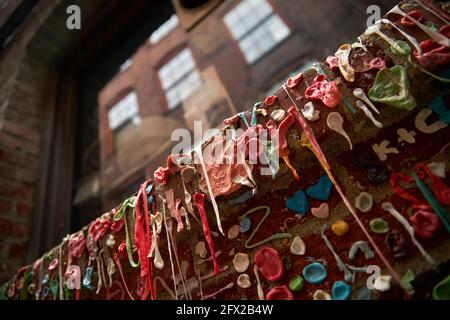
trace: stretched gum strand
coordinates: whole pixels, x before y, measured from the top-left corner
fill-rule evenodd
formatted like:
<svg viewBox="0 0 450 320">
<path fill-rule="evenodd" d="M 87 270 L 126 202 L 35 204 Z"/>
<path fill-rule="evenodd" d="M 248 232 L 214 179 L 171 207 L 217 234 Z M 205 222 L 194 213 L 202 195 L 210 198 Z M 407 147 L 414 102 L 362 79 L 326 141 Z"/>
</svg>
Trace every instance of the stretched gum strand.
<svg viewBox="0 0 450 320">
<path fill-rule="evenodd" d="M 293 236 L 292 234 L 288 233 L 277 233 L 270 236 L 254 244 L 250 245 L 249 243 L 253 238 L 261 226 L 271 213 L 271 209 L 267 206 L 259 206 L 249 210 L 240 217 L 240 219 L 243 219 L 249 215 L 259 211 L 263 209 L 265 209 L 265 213 L 263 218 L 260 220 L 258 224 L 249 237 L 245 242 L 245 246 L 247 249 L 251 249 L 259 246 L 268 242 L 276 239 L 287 238 L 292 238 Z"/>
<path fill-rule="evenodd" d="M 395 13 L 407 18 L 415 24 L 432 39 L 436 42 L 447 47 L 450 47 L 450 40 L 446 37 L 439 33 L 435 32 L 431 29 L 425 25 L 421 23 L 403 11 L 402 11 L 398 5 L 395 6 L 395 7 L 391 9 L 388 13 Z"/>
<path fill-rule="evenodd" d="M 331 169 L 325 157 L 323 152 L 317 142 L 311 129 L 303 117 L 298 110 L 297 107 L 291 107 L 288 112 L 294 114 L 302 127 L 306 136 L 311 144 L 311 149 L 316 156 L 338 192 L 344 203 L 369 241 L 377 254 L 398 284 L 409 294 L 412 294 L 408 289 L 403 286 L 399 275 L 391 265 L 365 227 L 353 206 L 344 193 L 331 171 Z M 297 105 L 284 85 L 283 88 L 292 102 L 297 106 Z"/>
<path fill-rule="evenodd" d="M 207 186 L 208 192 L 210 196 L 214 211 L 215 212 L 217 225 L 219 230 L 222 235 L 225 235 L 222 228 L 220 215 L 219 212 L 217 204 L 213 193 L 212 190 L 211 184 L 208 176 L 205 163 L 203 158 L 202 151 L 202 144 L 200 144 L 199 148 L 194 149 L 194 151 L 197 155 L 199 158 Z"/>
</svg>

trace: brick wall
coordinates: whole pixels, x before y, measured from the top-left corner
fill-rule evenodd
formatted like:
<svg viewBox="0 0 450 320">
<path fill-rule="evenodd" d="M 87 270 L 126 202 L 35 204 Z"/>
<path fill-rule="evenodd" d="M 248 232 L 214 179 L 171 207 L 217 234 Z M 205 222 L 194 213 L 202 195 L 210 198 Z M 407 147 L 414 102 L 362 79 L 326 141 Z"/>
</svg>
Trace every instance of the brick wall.
<svg viewBox="0 0 450 320">
<path fill-rule="evenodd" d="M 52 6 L 41 5 L 37 7 L 38 14 L 32 17 L 19 32 L 11 44 L 0 52 L 0 199 L 0 283 L 6 279 L 21 265 L 25 262 L 30 229 L 32 225 L 33 212 L 35 206 L 36 188 L 40 170 L 40 154 L 42 135 L 44 128 L 44 112 L 42 112 L 42 95 L 47 81 L 48 71 L 43 64 L 30 58 L 27 52 L 27 46 L 40 25 L 39 21 L 43 20 L 49 12 Z"/>
</svg>

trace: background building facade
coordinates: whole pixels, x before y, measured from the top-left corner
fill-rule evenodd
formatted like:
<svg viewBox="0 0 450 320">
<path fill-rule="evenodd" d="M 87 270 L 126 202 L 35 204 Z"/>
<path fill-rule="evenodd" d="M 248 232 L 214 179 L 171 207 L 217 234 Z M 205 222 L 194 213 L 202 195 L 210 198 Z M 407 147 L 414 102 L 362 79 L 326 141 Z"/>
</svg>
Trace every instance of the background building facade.
<svg viewBox="0 0 450 320">
<path fill-rule="evenodd" d="M 68 233 L 74 231 L 136 191 L 141 181 L 152 174 L 154 169 L 163 164 L 174 143 L 169 137 L 175 128 L 193 129 L 194 120 L 201 120 L 204 128 L 220 128 L 223 119 L 252 106 L 257 101 L 269 95 L 289 77 L 328 55 L 342 43 L 350 41 L 363 31 L 369 5 L 378 4 L 383 12 L 397 1 L 271 0 L 150 1 L 138 0 L 132 2 L 116 0 L 41 1 L 3 0 L 0 6 L 0 282 L 10 276 L 20 265 L 33 260 L 60 241 Z M 67 7 L 74 4 L 80 6 L 82 26 L 80 30 L 67 30 Z"/>
</svg>

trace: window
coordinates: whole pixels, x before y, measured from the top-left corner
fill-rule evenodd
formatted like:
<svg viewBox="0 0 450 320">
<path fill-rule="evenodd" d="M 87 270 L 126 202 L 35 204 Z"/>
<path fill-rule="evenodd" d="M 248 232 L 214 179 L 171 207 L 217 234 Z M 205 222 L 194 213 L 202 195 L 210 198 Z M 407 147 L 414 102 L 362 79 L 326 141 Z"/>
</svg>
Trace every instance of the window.
<svg viewBox="0 0 450 320">
<path fill-rule="evenodd" d="M 277 14 L 275 14 L 271 5 L 265 0 L 244 0 L 232 10 L 224 16 L 224 20 L 233 37 L 237 42 L 246 59 L 249 64 L 253 63 L 273 48 L 290 34 L 290 30 Z"/>
<path fill-rule="evenodd" d="M 174 14 L 175 15 L 172 15 L 170 19 L 165 22 L 156 30 L 151 34 L 150 39 L 150 43 L 155 44 L 165 37 L 179 25 L 179 21 L 178 16 Z"/>
<path fill-rule="evenodd" d="M 185 49 L 177 55 L 159 70 L 159 76 L 168 104 L 169 109 L 173 109 L 179 105 L 180 103 L 191 95 L 201 86 L 202 82 L 199 74 L 197 70 L 190 49 Z"/>
<path fill-rule="evenodd" d="M 110 109 L 108 113 L 109 124 L 110 130 L 118 130 L 128 123 L 131 122 L 136 125 L 140 124 L 139 110 L 136 92 L 131 92 Z"/>
</svg>

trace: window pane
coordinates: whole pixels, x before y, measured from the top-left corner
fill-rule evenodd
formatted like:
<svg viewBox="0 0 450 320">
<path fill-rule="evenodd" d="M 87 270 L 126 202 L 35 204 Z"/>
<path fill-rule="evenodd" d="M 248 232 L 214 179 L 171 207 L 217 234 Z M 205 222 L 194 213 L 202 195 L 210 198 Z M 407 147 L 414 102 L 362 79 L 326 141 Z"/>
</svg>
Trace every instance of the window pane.
<svg viewBox="0 0 450 320">
<path fill-rule="evenodd" d="M 227 26 L 235 39 L 238 40 L 254 28 L 265 18 L 270 15 L 273 11 L 271 5 L 265 0 L 244 0 L 224 16 L 224 21 Z"/>
<path fill-rule="evenodd" d="M 159 75 L 163 89 L 165 90 L 172 86 L 176 82 L 182 78 L 191 71 L 194 67 L 194 63 L 192 55 L 190 49 L 185 49 L 173 58 L 159 70 Z"/>
<path fill-rule="evenodd" d="M 267 27 L 272 36 L 275 41 L 275 42 L 279 42 L 286 38 L 289 34 L 290 32 L 288 28 L 278 16 L 274 15 L 270 19 L 269 18 L 265 24 Z"/>
<path fill-rule="evenodd" d="M 138 106 L 137 95 L 135 92 L 131 92 L 110 109 L 108 113 L 109 127 L 113 130 L 117 129 L 118 127 L 128 120 L 138 116 L 139 110 Z"/>
<path fill-rule="evenodd" d="M 253 63 L 263 55 L 274 48 L 277 44 L 283 40 L 289 35 L 290 31 L 288 27 L 284 23 L 277 15 L 274 14 L 264 22 L 256 27 L 249 33 L 239 41 L 239 46 L 249 64 Z"/>
</svg>

